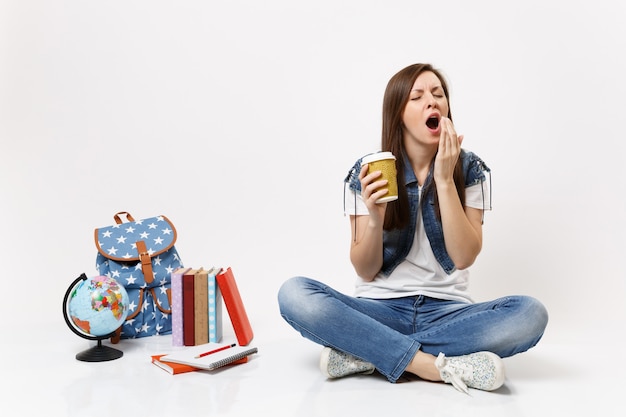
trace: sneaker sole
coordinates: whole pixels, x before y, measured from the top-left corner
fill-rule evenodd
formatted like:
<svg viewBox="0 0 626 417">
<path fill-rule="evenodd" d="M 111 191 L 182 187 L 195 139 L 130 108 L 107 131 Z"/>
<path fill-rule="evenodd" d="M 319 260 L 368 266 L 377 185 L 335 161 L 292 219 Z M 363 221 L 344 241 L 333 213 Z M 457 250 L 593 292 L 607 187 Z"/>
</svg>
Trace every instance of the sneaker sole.
<svg viewBox="0 0 626 417">
<path fill-rule="evenodd" d="M 483 354 L 492 358 L 492 363 L 494 364 L 496 375 L 499 376 L 494 382 L 492 387 L 486 391 L 491 391 L 495 390 L 499 388 L 504 384 L 505 378 L 505 372 L 502 359 L 497 355 L 488 351 L 483 352 Z"/>
<path fill-rule="evenodd" d="M 320 359 L 319 365 L 323 375 L 327 377 L 328 378 L 335 378 L 329 374 L 328 371 L 328 367 L 331 350 L 331 348 L 329 347 L 324 347 L 321 354 Z"/>
</svg>

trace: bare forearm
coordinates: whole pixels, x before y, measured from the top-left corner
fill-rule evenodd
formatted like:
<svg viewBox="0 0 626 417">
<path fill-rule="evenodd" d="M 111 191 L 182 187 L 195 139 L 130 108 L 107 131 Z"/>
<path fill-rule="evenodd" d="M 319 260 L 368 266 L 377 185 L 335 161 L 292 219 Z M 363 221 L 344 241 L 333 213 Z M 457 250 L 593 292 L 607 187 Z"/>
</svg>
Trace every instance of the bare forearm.
<svg viewBox="0 0 626 417">
<path fill-rule="evenodd" d="M 462 206 L 456 189 L 453 183 L 449 184 L 445 184 L 437 185 L 437 189 L 446 250 L 458 269 L 463 269 L 471 266 L 480 252 L 482 245 L 482 235 L 479 215 L 477 210 L 473 213 L 466 212 Z M 472 219 L 468 218 L 468 214 L 474 215 Z"/>
<path fill-rule="evenodd" d="M 355 240 L 353 237 L 350 252 L 350 259 L 358 276 L 367 281 L 372 281 L 381 268 L 383 260 L 383 252 L 382 225 L 373 224 L 369 221 L 369 216 L 358 216 L 356 223 L 358 233 Z"/>
</svg>

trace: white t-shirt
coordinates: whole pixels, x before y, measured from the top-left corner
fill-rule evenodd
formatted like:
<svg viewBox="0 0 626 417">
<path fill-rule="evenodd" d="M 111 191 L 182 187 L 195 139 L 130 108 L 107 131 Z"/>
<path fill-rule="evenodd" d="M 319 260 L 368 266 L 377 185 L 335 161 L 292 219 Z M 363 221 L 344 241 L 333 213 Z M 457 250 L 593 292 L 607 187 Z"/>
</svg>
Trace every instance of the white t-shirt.
<svg viewBox="0 0 626 417">
<path fill-rule="evenodd" d="M 406 258 L 386 277 L 379 273 L 373 280 L 368 282 L 357 276 L 355 288 L 355 296 L 367 298 L 384 299 L 418 295 L 423 295 L 435 298 L 465 302 L 473 302 L 469 294 L 469 269 L 458 269 L 448 275 L 437 261 L 432 250 L 424 229 L 420 208 L 418 215 L 416 232 L 412 246 Z M 490 210 L 490 190 L 488 180 L 481 183 L 466 188 L 466 206 L 486 210 Z M 354 203 L 355 193 L 346 186 L 346 213 L 350 215 L 368 215 L 368 210 L 360 195 L 356 194 L 356 208 Z M 420 198 L 422 190 L 420 186 Z"/>
</svg>

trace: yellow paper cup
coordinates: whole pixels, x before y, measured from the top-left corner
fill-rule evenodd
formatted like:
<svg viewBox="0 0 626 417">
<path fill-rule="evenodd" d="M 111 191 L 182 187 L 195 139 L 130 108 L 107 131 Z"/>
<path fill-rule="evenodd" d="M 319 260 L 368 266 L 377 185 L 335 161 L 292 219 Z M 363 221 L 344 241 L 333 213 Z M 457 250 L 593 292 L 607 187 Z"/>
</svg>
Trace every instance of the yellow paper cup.
<svg viewBox="0 0 626 417">
<path fill-rule="evenodd" d="M 382 179 L 389 181 L 386 187 L 388 189 L 388 193 L 384 196 L 376 201 L 377 204 L 393 201 L 398 198 L 396 159 L 394 155 L 390 152 L 379 152 L 365 156 L 362 161 L 362 165 L 369 164 L 368 173 L 377 171 L 381 171 L 382 175 Z"/>
</svg>

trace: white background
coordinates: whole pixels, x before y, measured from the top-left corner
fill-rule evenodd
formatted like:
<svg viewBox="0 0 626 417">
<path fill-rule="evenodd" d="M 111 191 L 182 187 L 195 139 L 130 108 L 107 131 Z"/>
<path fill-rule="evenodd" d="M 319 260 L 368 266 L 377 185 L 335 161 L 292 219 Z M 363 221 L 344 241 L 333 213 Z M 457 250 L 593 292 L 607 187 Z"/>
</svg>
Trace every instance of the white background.
<svg viewBox="0 0 626 417">
<path fill-rule="evenodd" d="M 533 294 L 547 305 L 551 319 L 544 339 L 567 343 L 600 342 L 624 333 L 625 249 L 624 147 L 626 8 L 622 2 L 478 1 L 238 1 L 0 1 L 0 213 L 2 220 L 0 254 L 3 276 L 2 318 L 10 327 L 58 329 L 58 338 L 77 338 L 62 323 L 61 303 L 66 287 L 82 272 L 96 276 L 93 228 L 112 224 L 115 212 L 128 211 L 137 219 L 165 213 L 178 228 L 177 247 L 186 266 L 232 266 L 254 326 L 299 337 L 279 317 L 275 295 L 282 281 L 296 274 L 314 277 L 350 292 L 355 278 L 348 260 L 349 224 L 342 207 L 343 179 L 356 158 L 379 147 L 382 94 L 390 76 L 414 62 L 430 62 L 445 72 L 451 88 L 451 105 L 457 131 L 465 135 L 464 146 L 480 155 L 492 169 L 494 211 L 486 214 L 483 251 L 472 272 L 472 294 L 478 301 L 509 294 Z"/>
</svg>

